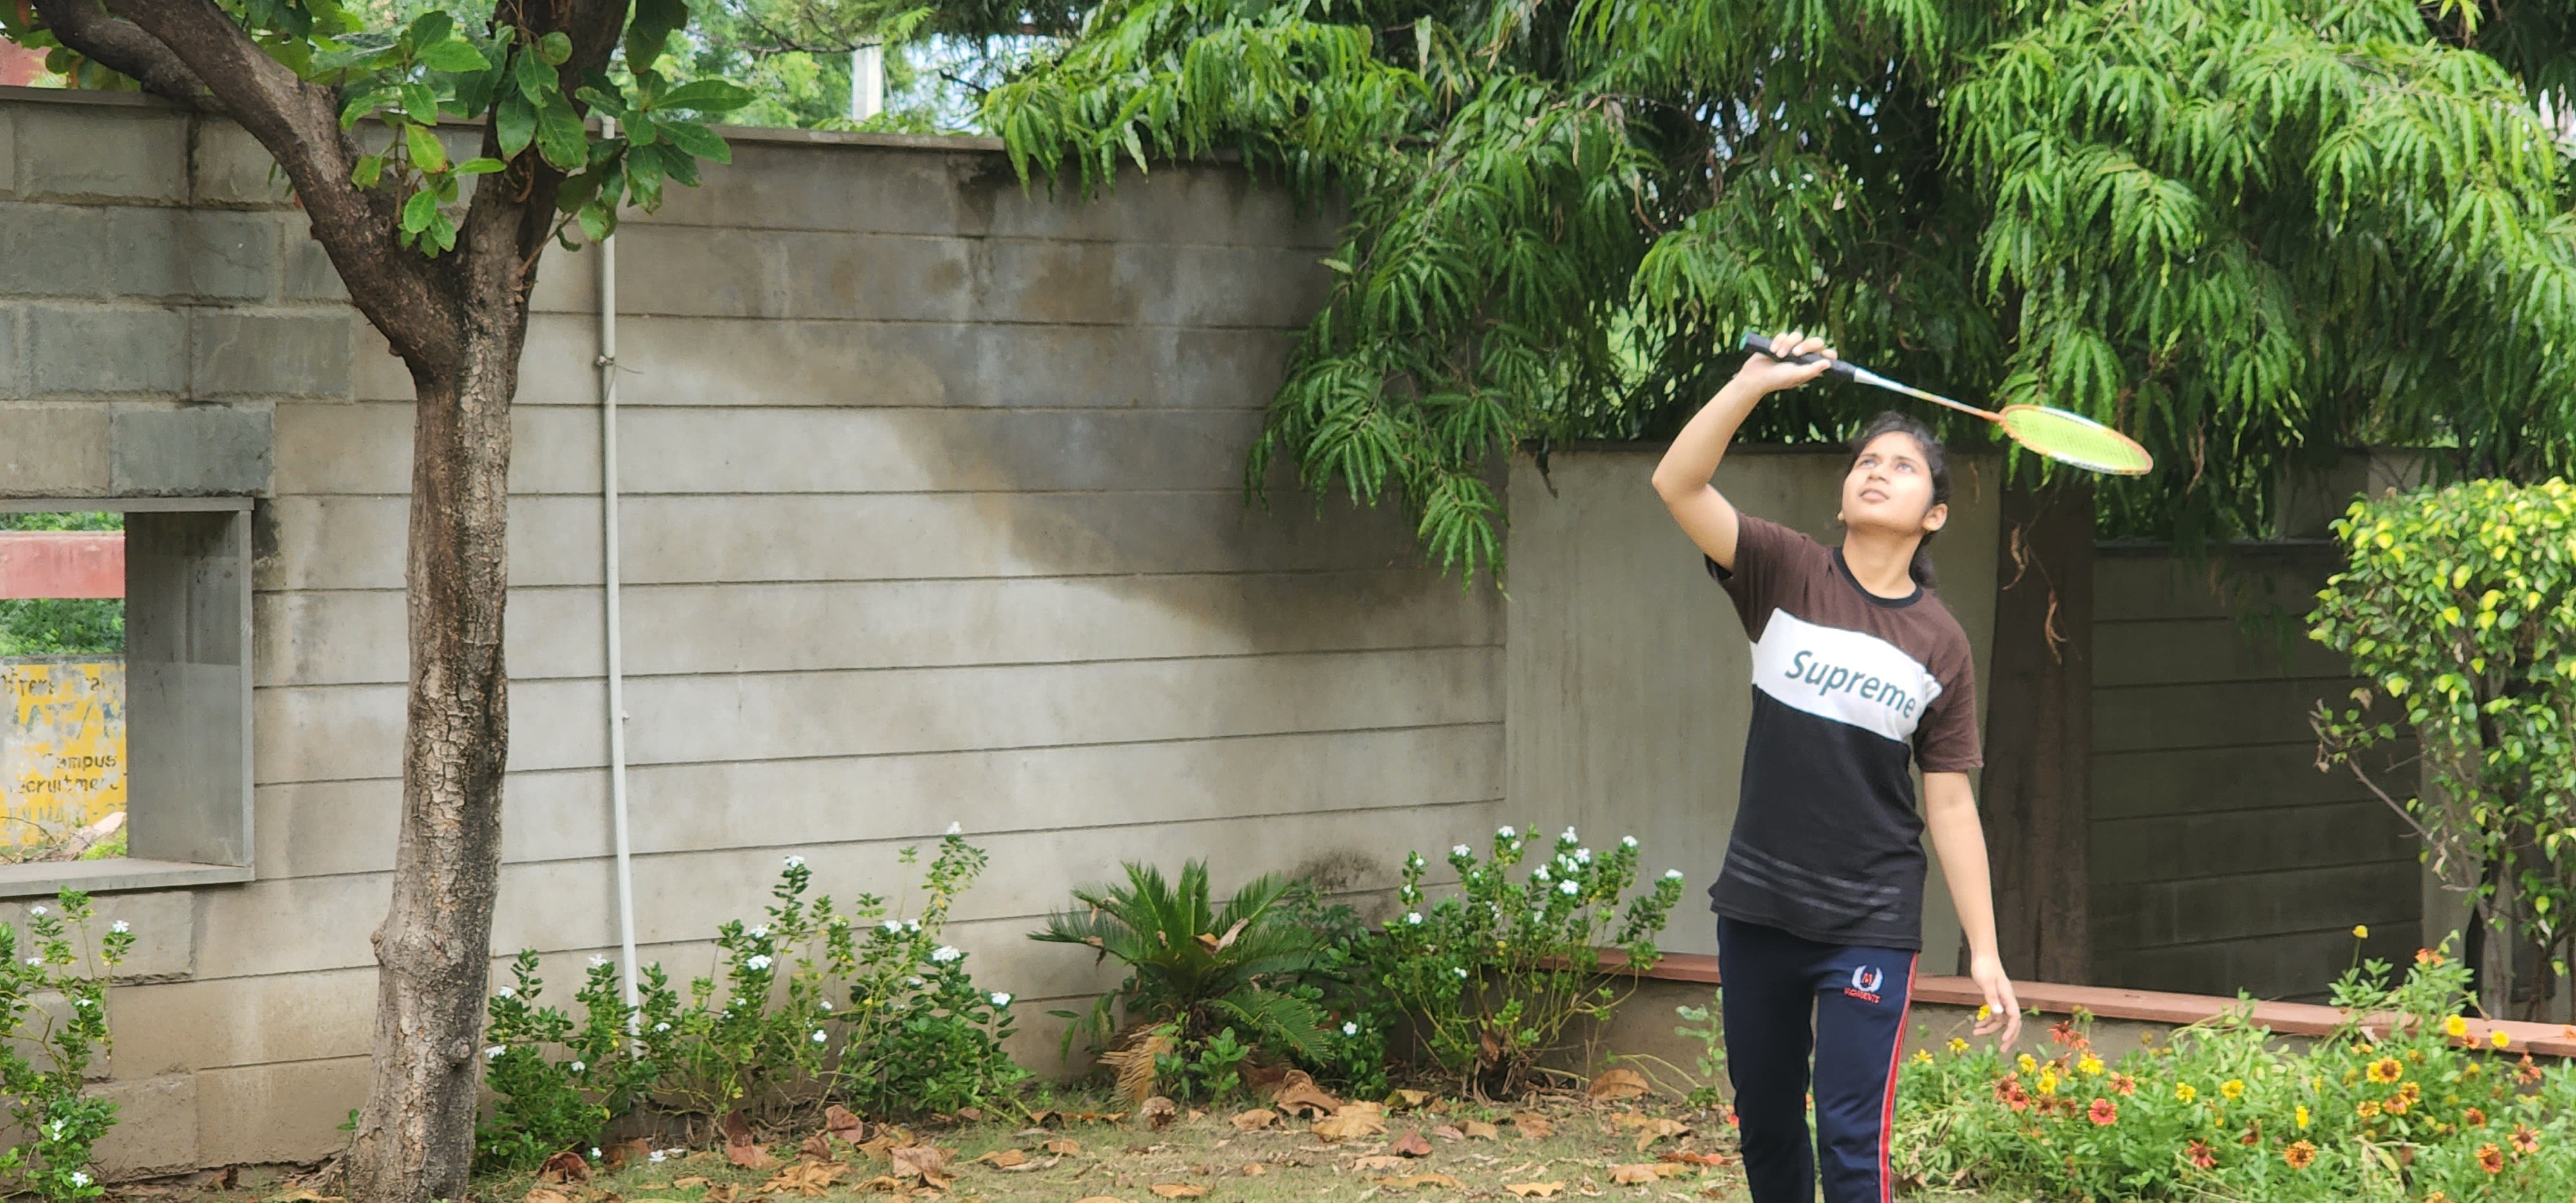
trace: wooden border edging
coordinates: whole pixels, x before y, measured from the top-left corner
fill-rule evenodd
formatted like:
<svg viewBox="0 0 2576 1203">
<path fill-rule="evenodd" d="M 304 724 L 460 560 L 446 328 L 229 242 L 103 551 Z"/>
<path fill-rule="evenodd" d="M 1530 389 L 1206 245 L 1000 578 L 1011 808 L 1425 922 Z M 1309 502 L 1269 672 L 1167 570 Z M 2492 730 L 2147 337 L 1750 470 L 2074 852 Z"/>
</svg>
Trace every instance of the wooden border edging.
<svg viewBox="0 0 2576 1203">
<path fill-rule="evenodd" d="M 2202 995 L 2018 981 L 2013 986 L 2024 1009 L 2053 1014 L 2069 1014 L 2079 1008 L 2096 1018 L 2182 1026 L 2211 1019 L 2241 1005 L 2241 1000 Z M 2509 1051 L 2576 1059 L 2576 1027 L 2530 1022 L 2468 1019 L 2468 1044 L 2491 1048 L 2491 1033 L 2502 1031 L 2509 1040 Z M 2330 1035 L 2347 1020 L 2345 1011 L 2325 1005 L 2256 1001 L 2252 1005 L 2251 1023 L 2279 1034 L 2313 1037 Z M 1654 966 L 1636 975 L 1645 979 L 1720 985 L 1717 957 L 1705 954 L 1667 953 Z M 1923 976 L 1916 979 L 1912 996 L 1917 1003 L 1972 1008 L 1983 1005 L 1982 991 L 1966 976 Z M 1601 967 L 1611 972 L 1626 969 L 1626 954 L 1614 949 L 1601 950 Z"/>
</svg>

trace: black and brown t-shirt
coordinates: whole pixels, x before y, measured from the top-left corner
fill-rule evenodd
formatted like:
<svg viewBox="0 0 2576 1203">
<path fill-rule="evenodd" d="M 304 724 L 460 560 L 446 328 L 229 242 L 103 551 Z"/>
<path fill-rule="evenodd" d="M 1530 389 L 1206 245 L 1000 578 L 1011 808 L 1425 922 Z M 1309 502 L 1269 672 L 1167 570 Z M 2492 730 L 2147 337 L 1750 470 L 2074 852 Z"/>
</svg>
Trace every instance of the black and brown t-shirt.
<svg viewBox="0 0 2576 1203">
<path fill-rule="evenodd" d="M 1903 598 L 1881 598 L 1861 588 L 1836 549 L 1772 522 L 1741 516 L 1734 571 L 1707 564 L 1734 600 L 1752 647 L 1753 710 L 1736 820 L 1721 876 L 1709 891 L 1715 913 L 1829 943 L 1919 950 L 1926 858 L 1909 759 L 1927 772 L 1964 771 L 1982 764 L 1975 713 L 1972 653 L 1964 631 L 1937 598 L 1922 588 Z"/>
</svg>

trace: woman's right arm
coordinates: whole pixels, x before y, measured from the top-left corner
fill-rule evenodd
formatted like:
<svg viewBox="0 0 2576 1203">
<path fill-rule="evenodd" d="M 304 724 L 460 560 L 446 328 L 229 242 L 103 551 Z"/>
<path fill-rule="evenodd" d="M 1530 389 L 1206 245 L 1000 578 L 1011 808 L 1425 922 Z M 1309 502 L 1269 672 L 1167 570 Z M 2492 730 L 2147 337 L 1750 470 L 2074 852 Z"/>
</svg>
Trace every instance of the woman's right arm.
<svg viewBox="0 0 2576 1203">
<path fill-rule="evenodd" d="M 1684 426 L 1653 474 L 1653 484 L 1679 525 L 1710 559 L 1726 570 L 1734 571 L 1738 529 L 1737 510 L 1709 483 L 1729 443 L 1754 404 L 1768 393 L 1799 386 L 1826 372 L 1827 361 L 1799 365 L 1761 355 L 1750 356 L 1735 376 Z M 1791 332 L 1776 336 L 1772 349 L 1782 355 L 1821 353 L 1829 359 L 1833 353 L 1821 339 Z"/>
</svg>

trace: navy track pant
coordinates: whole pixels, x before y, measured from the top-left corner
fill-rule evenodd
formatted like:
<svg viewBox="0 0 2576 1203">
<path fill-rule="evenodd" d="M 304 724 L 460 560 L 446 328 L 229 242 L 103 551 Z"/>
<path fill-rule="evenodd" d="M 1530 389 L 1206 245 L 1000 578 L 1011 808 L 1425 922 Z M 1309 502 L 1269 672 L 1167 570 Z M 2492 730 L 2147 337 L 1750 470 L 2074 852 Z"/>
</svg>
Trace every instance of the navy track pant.
<svg viewBox="0 0 2576 1203">
<path fill-rule="evenodd" d="M 1887 1163 L 1894 1090 L 1917 953 L 1913 951 L 1818 943 L 1772 927 L 1720 917 L 1718 929 L 1723 1034 L 1740 1130 L 1741 1152 L 1754 1203 L 1813 1203 L 1820 1169 L 1824 1203 L 1886 1203 L 1893 1198 Z M 1817 1122 L 1811 1149 L 1805 1102 L 1811 1088 Z"/>
</svg>

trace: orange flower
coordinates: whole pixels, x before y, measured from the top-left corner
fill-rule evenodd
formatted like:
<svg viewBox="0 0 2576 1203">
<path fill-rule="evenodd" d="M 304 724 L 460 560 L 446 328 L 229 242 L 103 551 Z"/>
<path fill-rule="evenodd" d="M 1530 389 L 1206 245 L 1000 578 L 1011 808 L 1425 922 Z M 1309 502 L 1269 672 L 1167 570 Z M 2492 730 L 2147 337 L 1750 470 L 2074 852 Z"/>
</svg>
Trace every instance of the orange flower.
<svg viewBox="0 0 2576 1203">
<path fill-rule="evenodd" d="M 2307 1140 L 2302 1139 L 2291 1144 L 2283 1152 L 2284 1161 L 2293 1169 L 2304 1169 L 2313 1163 L 2316 1155 L 2316 1146 Z"/>
<path fill-rule="evenodd" d="M 2420 965 L 2441 965 L 2445 959 L 2441 953 L 2429 948 L 2420 948 L 2415 955 L 2416 963 Z"/>
<path fill-rule="evenodd" d="M 2526 1051 L 2520 1059 L 2516 1077 L 2518 1082 L 2525 1085 L 2537 1084 L 2543 1076 L 2541 1071 L 2534 1063 L 2530 1054 Z"/>
<path fill-rule="evenodd" d="M 2371 1064 L 2367 1070 L 2367 1079 L 2374 1084 L 2383 1084 L 2397 1082 L 2404 1074 L 2404 1064 L 2394 1057 L 2383 1057 Z"/>
<path fill-rule="evenodd" d="M 2215 1164 L 2214 1150 L 2203 1140 L 2195 1139 L 2189 1142 L 2186 1152 L 2189 1159 L 2194 1166 L 2204 1170 L 2213 1168 Z"/>
<path fill-rule="evenodd" d="M 2397 1093 L 2397 1097 L 2404 1099 L 2409 1105 L 2422 1099 L 2420 1084 L 2413 1082 L 2407 1082 Z"/>
<path fill-rule="evenodd" d="M 2116 1122 L 2118 1115 L 2117 1105 L 2104 1098 L 2097 1098 L 2092 1101 L 2089 1111 L 2089 1117 L 2096 1126 L 2108 1126 Z"/>
<path fill-rule="evenodd" d="M 2110 1080 L 2111 1087 L 2115 1092 L 2123 1096 L 2133 1096 L 2136 1089 L 2135 1079 L 2127 1075 L 2114 1073 Z"/>
<path fill-rule="evenodd" d="M 2518 1152 L 2528 1154 L 2536 1152 L 2538 1145 L 2538 1134 L 2527 1125 L 2517 1124 L 2509 1139 L 2511 1143 Z"/>
<path fill-rule="evenodd" d="M 2240 1143 L 2249 1146 L 2259 1145 L 2261 1140 L 2259 1120 L 2250 1125 L 2240 1138 Z"/>
<path fill-rule="evenodd" d="M 2504 1166 L 2504 1157 L 2498 1146 L 2492 1143 L 2481 1145 L 2477 1155 L 2479 1165 L 2490 1174 L 2500 1174 Z"/>
<path fill-rule="evenodd" d="M 2391 1097 L 2380 1106 L 2384 1114 L 2391 1116 L 2403 1116 L 2411 1105 L 2412 1100 L 2401 1094 Z"/>
<path fill-rule="evenodd" d="M 2469 1107 L 2463 1113 L 2463 1126 L 2470 1127 L 2483 1127 L 2487 1122 L 2487 1117 L 2481 1109 L 2474 1107 Z"/>
<path fill-rule="evenodd" d="M 2377 1117 L 2382 1109 L 2376 1100 L 2363 1099 L 2356 1104 L 2356 1112 L 2361 1118 L 2368 1119 Z"/>
</svg>

